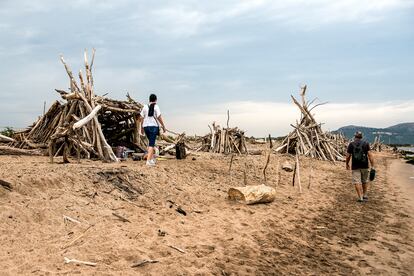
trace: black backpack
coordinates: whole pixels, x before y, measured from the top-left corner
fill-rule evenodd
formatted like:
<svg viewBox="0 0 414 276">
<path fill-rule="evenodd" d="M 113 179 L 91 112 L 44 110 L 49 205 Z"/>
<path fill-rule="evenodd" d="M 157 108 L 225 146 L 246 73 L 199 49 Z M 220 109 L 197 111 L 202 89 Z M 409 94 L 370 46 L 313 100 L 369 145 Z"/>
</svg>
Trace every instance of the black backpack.
<svg viewBox="0 0 414 276">
<path fill-rule="evenodd" d="M 367 154 L 364 150 L 365 142 L 361 141 L 362 142 L 356 143 L 354 141 L 353 146 L 353 154 L 352 152 L 353 160 L 360 163 L 365 163 L 369 160 L 367 158 Z"/>
</svg>

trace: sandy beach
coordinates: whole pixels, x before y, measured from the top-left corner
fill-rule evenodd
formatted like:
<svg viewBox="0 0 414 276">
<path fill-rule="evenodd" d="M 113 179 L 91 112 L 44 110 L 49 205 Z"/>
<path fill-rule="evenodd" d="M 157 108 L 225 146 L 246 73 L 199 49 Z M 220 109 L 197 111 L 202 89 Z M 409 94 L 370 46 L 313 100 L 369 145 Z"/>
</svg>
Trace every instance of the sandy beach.
<svg viewBox="0 0 414 276">
<path fill-rule="evenodd" d="M 405 204 L 409 206 L 409 209 L 414 211 L 414 166 L 406 163 L 402 160 L 393 160 L 390 165 L 390 177 L 395 186 L 399 188 L 401 193 L 401 197 Z M 414 215 L 412 212 L 411 215 Z"/>
<path fill-rule="evenodd" d="M 277 165 L 294 158 L 283 155 L 272 155 L 268 171 L 267 185 L 274 187 L 277 192 L 276 200 L 269 204 L 247 205 L 229 201 L 226 197 L 229 187 L 243 186 L 243 172 L 246 167 L 248 185 L 263 184 L 262 171 L 266 156 L 241 156 L 235 158 L 231 178 L 228 172 L 230 157 L 202 153 L 192 158 L 160 161 L 156 168 L 146 167 L 143 162 L 130 161 L 114 164 L 82 160 L 81 164 L 49 164 L 47 157 L 0 156 L 0 179 L 11 183 L 12 191 L 0 187 L 0 240 L 2 247 L 0 253 L 1 275 L 254 275 L 414 275 L 413 201 L 413 166 L 408 166 L 388 153 L 376 153 L 378 176 L 373 185 L 369 201 L 363 204 L 357 204 L 354 189 L 350 181 L 350 173 L 342 162 L 332 163 L 301 157 L 303 192 L 292 186 L 292 173 L 277 169 Z M 95 267 L 64 262 L 64 257 L 96 263 Z M 133 268 L 132 265 L 149 259 L 158 261 Z M 309 181 L 310 165 L 314 172 Z M 64 220 L 65 215 L 78 221 Z"/>
</svg>

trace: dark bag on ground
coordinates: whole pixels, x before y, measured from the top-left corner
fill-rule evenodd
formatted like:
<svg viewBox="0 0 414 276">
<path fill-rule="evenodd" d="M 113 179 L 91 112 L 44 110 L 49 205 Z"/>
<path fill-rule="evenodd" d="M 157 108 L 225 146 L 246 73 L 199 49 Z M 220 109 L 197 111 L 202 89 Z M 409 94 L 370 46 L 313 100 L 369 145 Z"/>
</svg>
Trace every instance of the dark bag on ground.
<svg viewBox="0 0 414 276">
<path fill-rule="evenodd" d="M 369 175 L 369 180 L 372 181 L 375 179 L 376 174 L 376 170 L 372 168 L 371 169 Z"/>
<path fill-rule="evenodd" d="M 176 155 L 176 159 L 185 159 L 186 157 L 186 151 L 185 144 L 184 142 L 180 142 L 176 144 L 175 149 Z"/>
</svg>

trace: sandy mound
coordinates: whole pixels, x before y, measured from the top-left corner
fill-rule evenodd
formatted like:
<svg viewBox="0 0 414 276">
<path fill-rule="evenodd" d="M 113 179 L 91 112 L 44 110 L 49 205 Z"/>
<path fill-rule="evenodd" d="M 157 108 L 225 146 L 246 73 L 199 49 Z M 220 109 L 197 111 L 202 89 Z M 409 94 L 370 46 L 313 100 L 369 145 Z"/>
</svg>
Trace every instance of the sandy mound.
<svg viewBox="0 0 414 276">
<path fill-rule="evenodd" d="M 230 157 L 202 154 L 195 159 L 160 161 L 156 168 L 148 168 L 141 162 L 128 161 L 118 164 L 104 164 L 100 162 L 84 161 L 80 164 L 48 164 L 48 157 L 0 156 L 0 179 L 12 184 L 11 192 L 0 186 L 0 242 L 2 246 L 0 253 L 1 275 L 89 274 L 94 275 L 212 275 L 349 274 L 413 274 L 413 253 L 412 218 L 397 199 L 401 193 L 387 179 L 388 156 L 378 157 L 378 176 L 368 204 L 357 204 L 350 180 L 350 173 L 344 170 L 344 164 L 302 159 L 302 171 L 303 193 L 299 195 L 298 188 L 291 185 L 292 173 L 280 170 L 280 182 L 275 166 L 277 158 L 281 164 L 290 157 L 273 155 L 267 173 L 267 184 L 278 191 L 274 203 L 247 206 L 226 199 L 228 188 L 243 185 L 243 171 L 247 168 L 247 180 L 250 185 L 264 184 L 261 172 L 266 156 L 235 157 L 231 178 L 228 173 Z M 96 267 L 64 263 L 64 257 L 97 263 Z M 134 268 L 130 266 L 147 259 L 159 261 Z M 308 190 L 309 164 L 314 166 L 314 176 Z M 64 220 L 63 215 L 75 219 L 81 223 Z"/>
</svg>

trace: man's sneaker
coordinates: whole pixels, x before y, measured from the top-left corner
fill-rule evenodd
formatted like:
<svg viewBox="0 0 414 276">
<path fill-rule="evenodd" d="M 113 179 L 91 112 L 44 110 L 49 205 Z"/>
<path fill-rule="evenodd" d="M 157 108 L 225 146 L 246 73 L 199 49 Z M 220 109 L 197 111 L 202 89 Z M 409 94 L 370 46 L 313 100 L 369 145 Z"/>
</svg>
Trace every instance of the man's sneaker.
<svg viewBox="0 0 414 276">
<path fill-rule="evenodd" d="M 363 196 L 363 200 L 366 201 L 368 201 L 368 196 Z"/>
<path fill-rule="evenodd" d="M 359 199 L 358 198 L 357 202 L 361 203 L 365 201 L 363 199 Z"/>
<path fill-rule="evenodd" d="M 147 160 L 146 165 L 149 166 L 155 166 L 156 165 L 154 160 L 152 158 L 151 160 Z"/>
</svg>

